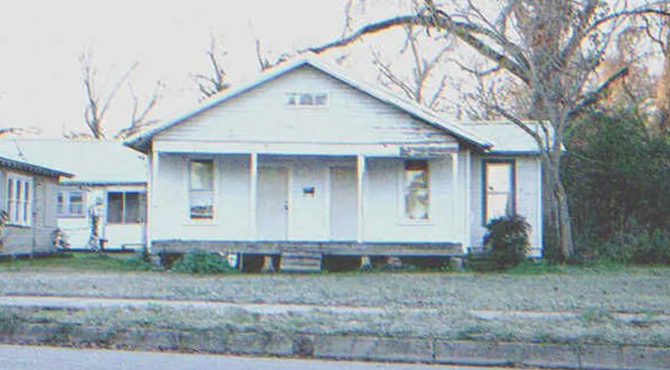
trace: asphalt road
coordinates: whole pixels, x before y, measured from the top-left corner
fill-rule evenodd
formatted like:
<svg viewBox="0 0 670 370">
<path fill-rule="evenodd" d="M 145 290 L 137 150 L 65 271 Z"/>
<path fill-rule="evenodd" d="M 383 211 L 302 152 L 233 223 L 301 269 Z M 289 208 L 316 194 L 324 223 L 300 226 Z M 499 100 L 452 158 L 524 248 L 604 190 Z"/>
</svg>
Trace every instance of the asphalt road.
<svg viewBox="0 0 670 370">
<path fill-rule="evenodd" d="M 167 370 L 174 369 L 194 369 L 201 370 L 220 369 L 231 370 L 235 369 L 250 370 L 262 369 L 273 370 L 305 369 L 324 370 L 416 370 L 422 369 L 435 370 L 496 370 L 495 368 L 459 367 L 405 364 L 390 364 L 363 362 L 350 362 L 241 357 L 213 355 L 183 354 L 146 352 L 137 352 L 94 350 L 87 350 L 63 348 L 0 345 L 0 369 L 15 370 L 41 369 L 60 370 L 120 370 L 153 369 Z M 509 368 L 497 370 L 512 370 Z"/>
</svg>

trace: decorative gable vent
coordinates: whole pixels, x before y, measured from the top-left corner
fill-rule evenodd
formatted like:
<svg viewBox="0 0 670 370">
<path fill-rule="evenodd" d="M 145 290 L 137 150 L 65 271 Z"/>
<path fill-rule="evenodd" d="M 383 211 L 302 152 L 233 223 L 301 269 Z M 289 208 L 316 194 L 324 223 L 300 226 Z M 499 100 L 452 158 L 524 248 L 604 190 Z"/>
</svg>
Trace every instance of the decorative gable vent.
<svg viewBox="0 0 670 370">
<path fill-rule="evenodd" d="M 321 92 L 314 93 L 298 92 L 291 92 L 287 94 L 287 101 L 286 106 L 328 106 L 328 94 Z"/>
</svg>

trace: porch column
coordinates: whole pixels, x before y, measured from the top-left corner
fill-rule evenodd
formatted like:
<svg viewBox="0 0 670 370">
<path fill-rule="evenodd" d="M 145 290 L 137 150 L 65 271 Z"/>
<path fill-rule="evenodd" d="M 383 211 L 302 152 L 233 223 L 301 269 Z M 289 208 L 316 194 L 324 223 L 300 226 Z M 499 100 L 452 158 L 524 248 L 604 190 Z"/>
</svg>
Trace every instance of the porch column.
<svg viewBox="0 0 670 370">
<path fill-rule="evenodd" d="M 357 157 L 357 215 L 358 219 L 357 242 L 362 244 L 364 237 L 364 227 L 365 223 L 364 221 L 363 198 L 364 194 L 363 192 L 364 188 L 363 186 L 364 176 L 366 169 L 366 160 L 364 155 L 360 154 Z"/>
<path fill-rule="evenodd" d="M 145 223 L 144 225 L 145 247 L 148 253 L 152 254 L 153 252 L 152 246 L 153 230 L 153 210 L 156 205 L 157 184 L 156 183 L 158 179 L 159 155 L 152 146 L 151 154 L 147 159 L 149 163 L 149 170 L 147 186 L 147 197 L 148 203 L 146 208 Z"/>
<path fill-rule="evenodd" d="M 472 197 L 471 176 L 472 158 L 471 154 L 468 149 L 465 153 L 465 187 L 464 191 L 465 203 L 465 208 L 462 214 L 465 216 L 465 223 L 464 227 L 465 231 L 465 238 L 463 246 L 463 252 L 466 253 L 471 242 L 471 205 Z"/>
<path fill-rule="evenodd" d="M 462 204 L 465 203 L 460 199 L 461 197 L 458 191 L 458 153 L 456 152 L 451 153 L 452 171 L 452 197 L 453 201 L 452 212 L 452 219 L 457 220 L 461 219 L 460 215 L 461 215 Z M 457 239 L 463 241 L 463 236 L 464 230 L 460 227 L 456 227 L 455 231 L 460 235 L 456 235 Z"/>
<path fill-rule="evenodd" d="M 258 153 L 250 153 L 250 190 L 249 194 L 250 214 L 250 218 L 249 222 L 250 226 L 250 237 L 253 241 L 257 239 L 257 205 L 258 163 Z"/>
</svg>

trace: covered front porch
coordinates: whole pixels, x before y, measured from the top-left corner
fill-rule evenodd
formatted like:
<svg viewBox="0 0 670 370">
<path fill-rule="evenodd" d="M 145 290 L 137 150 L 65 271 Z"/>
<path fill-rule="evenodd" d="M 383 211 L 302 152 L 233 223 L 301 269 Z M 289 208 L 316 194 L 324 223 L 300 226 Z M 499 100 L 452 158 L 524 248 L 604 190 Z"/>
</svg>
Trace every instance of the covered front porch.
<svg viewBox="0 0 670 370">
<path fill-rule="evenodd" d="M 467 245 L 469 224 L 468 213 L 469 151 L 443 145 L 417 147 L 380 145 L 374 150 L 362 151 L 358 148 L 341 146 L 337 152 L 320 149 L 310 153 L 293 153 L 266 147 L 264 151 L 245 153 L 224 153 L 202 150 L 196 153 L 167 150 L 154 154 L 152 174 L 154 192 L 151 199 L 149 232 L 152 251 L 156 253 L 181 253 L 194 249 L 243 254 L 279 255 L 287 251 L 349 256 L 454 256 L 463 254 Z"/>
</svg>

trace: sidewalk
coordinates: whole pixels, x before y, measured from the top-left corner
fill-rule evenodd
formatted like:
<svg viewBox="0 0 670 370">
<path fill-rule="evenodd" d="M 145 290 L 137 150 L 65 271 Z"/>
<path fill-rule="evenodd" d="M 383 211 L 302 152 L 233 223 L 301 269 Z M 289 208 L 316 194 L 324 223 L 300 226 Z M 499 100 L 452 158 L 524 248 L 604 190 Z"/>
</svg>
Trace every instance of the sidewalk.
<svg viewBox="0 0 670 370">
<path fill-rule="evenodd" d="M 244 331 L 209 328 L 190 330 L 175 328 L 154 328 L 141 326 L 122 328 L 71 325 L 59 323 L 18 322 L 0 331 L 0 342 L 7 344 L 47 345 L 81 348 L 132 349 L 138 351 L 161 351 L 225 354 L 240 354 L 265 357 L 269 356 L 362 361 L 373 361 L 478 366 L 515 366 L 563 369 L 636 370 L 643 369 L 656 370 L 667 369 L 670 362 L 670 348 L 617 344 L 508 342 L 481 340 L 452 340 L 429 337 L 378 336 L 349 334 L 294 334 L 270 330 L 254 330 Z M 160 306 L 181 309 L 223 310 L 240 309 L 253 313 L 268 314 L 308 313 L 312 311 L 374 315 L 387 313 L 440 312 L 435 308 L 322 306 L 314 305 L 215 302 L 205 301 L 124 299 L 51 296 L 0 296 L 0 307 L 27 307 L 61 309 L 113 308 L 117 307 L 150 308 Z M 474 310 L 469 313 L 482 320 L 556 320 L 582 318 L 588 313 Z M 644 314 L 595 312 L 611 319 L 629 321 L 670 320 L 670 315 L 648 315 Z"/>
</svg>

